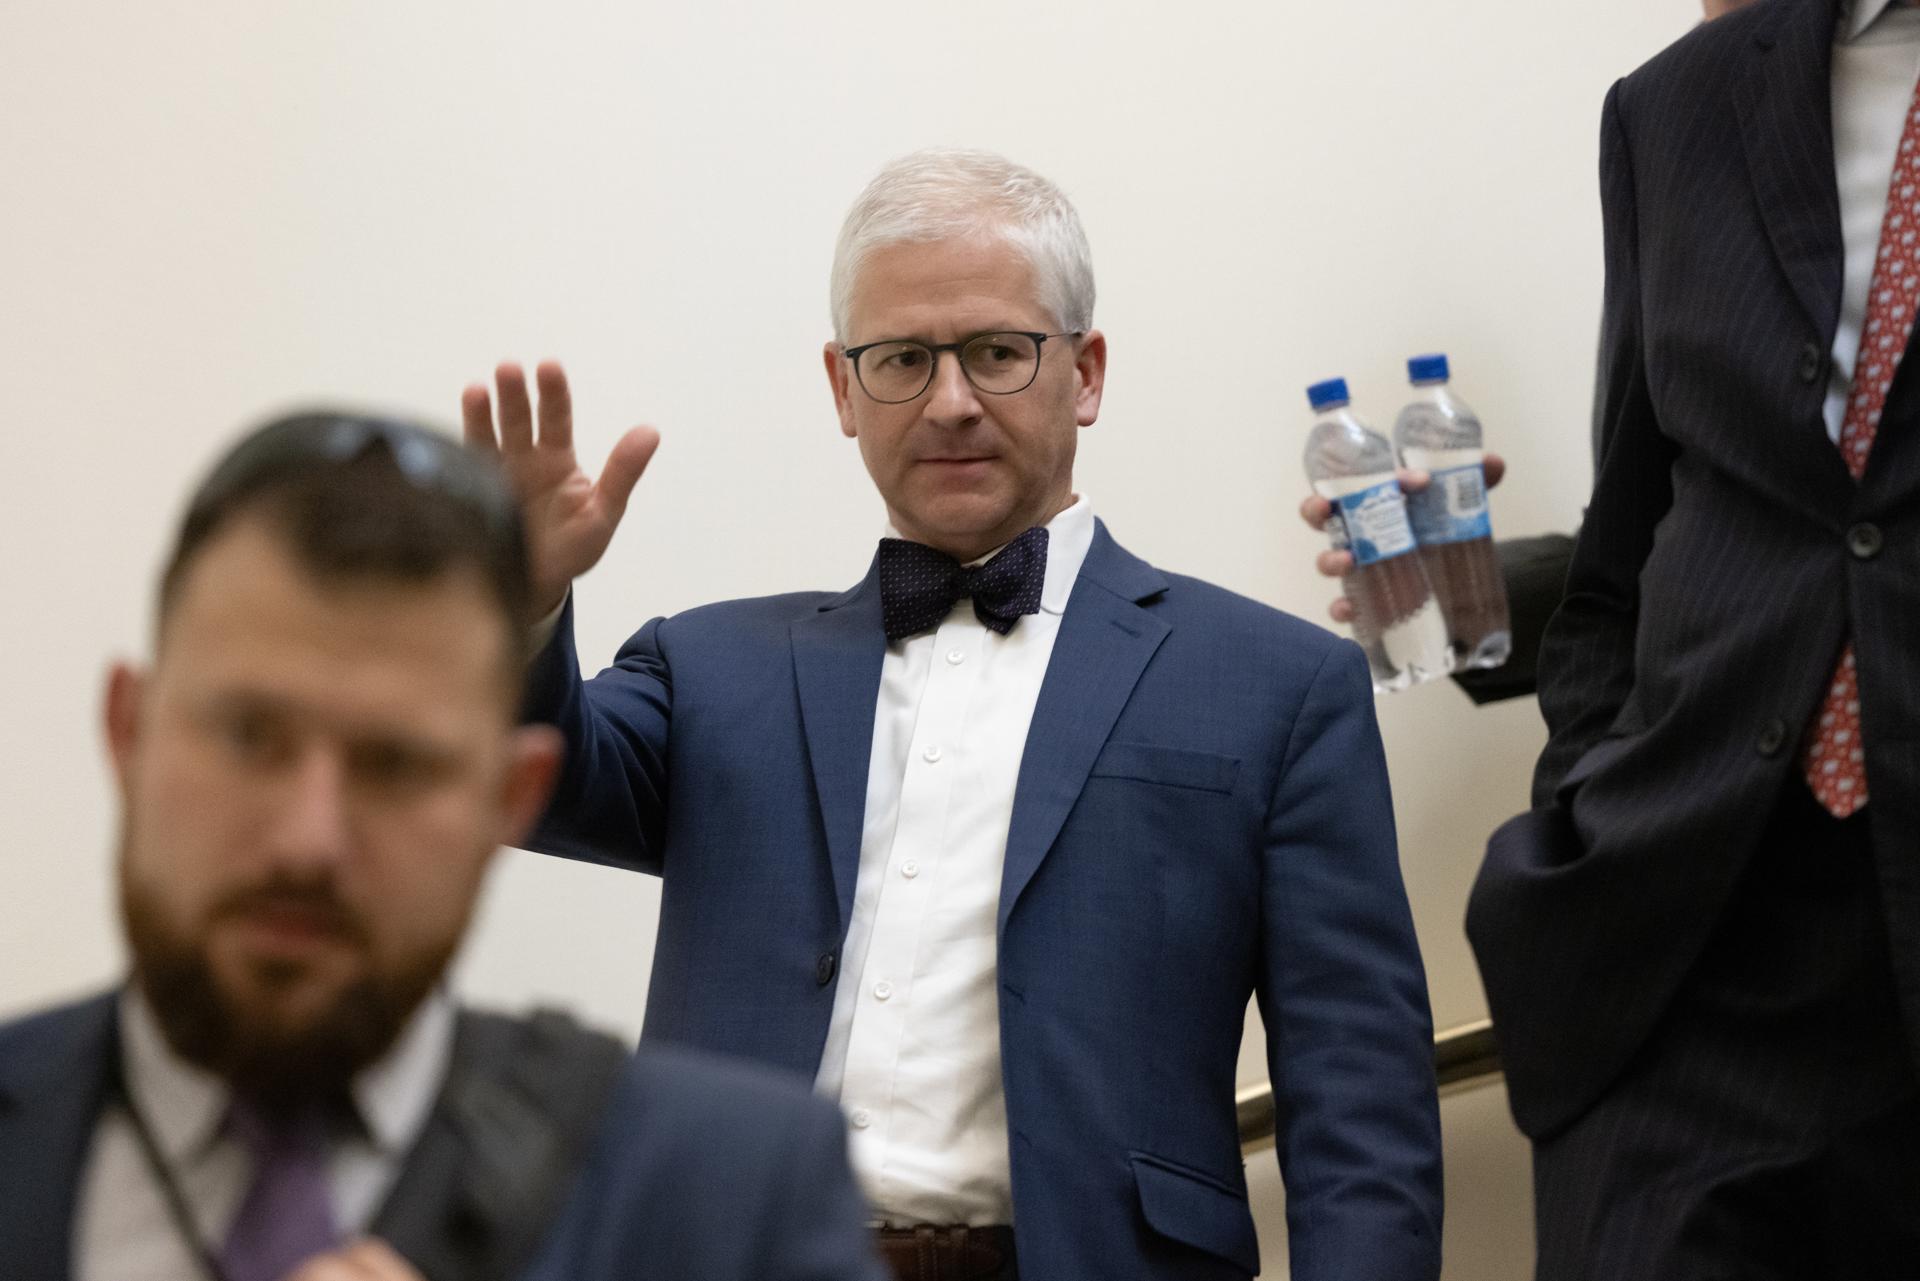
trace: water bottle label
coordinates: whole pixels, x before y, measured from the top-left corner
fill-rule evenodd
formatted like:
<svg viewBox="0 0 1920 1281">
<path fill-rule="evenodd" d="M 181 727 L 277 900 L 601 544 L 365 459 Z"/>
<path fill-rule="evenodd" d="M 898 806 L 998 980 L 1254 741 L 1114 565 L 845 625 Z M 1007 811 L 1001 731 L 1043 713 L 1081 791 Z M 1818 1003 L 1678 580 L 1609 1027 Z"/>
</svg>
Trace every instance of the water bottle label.
<svg viewBox="0 0 1920 1281">
<path fill-rule="evenodd" d="M 1336 548 L 1345 539 L 1358 565 L 1368 565 L 1400 555 L 1415 547 L 1414 532 L 1408 520 L 1406 505 L 1397 481 L 1390 478 L 1383 482 L 1340 496 L 1335 500 L 1341 531 L 1335 535 Z"/>
<path fill-rule="evenodd" d="M 1431 484 L 1424 491 L 1406 496 L 1406 505 L 1413 532 L 1421 544 L 1430 546 L 1490 537 L 1491 529 L 1482 466 L 1477 462 L 1469 465 L 1433 471 Z"/>
</svg>

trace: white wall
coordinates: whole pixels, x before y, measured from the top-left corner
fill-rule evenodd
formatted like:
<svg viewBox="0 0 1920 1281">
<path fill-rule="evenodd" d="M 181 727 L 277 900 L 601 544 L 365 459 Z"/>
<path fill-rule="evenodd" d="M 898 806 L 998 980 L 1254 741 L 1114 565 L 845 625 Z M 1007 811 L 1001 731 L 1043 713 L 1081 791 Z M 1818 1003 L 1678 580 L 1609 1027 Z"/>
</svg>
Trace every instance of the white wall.
<svg viewBox="0 0 1920 1281">
<path fill-rule="evenodd" d="M 1317 618 L 1329 593 L 1308 566 L 1318 541 L 1295 519 L 1307 381 L 1342 372 L 1376 419 L 1394 412 L 1407 353 L 1443 348 L 1515 475 L 1494 503 L 1496 529 L 1511 535 L 1572 526 L 1589 480 L 1585 438 L 1600 282 L 1595 170 L 1598 107 L 1607 83 L 1687 28 L 1691 0 L 1552 6 L 1508 0 L 1147 4 L 1052 0 L 1027 5 L 412 3 L 138 5 L 18 0 L 0 10 L 0 599 L 6 600 L 0 802 L 9 822 L 0 922 L 0 1010 L 11 1011 L 108 980 L 120 962 L 107 889 L 113 814 L 94 725 L 103 663 L 144 647 L 151 572 L 186 487 L 238 425 L 291 400 L 340 397 L 454 421 L 458 389 L 501 357 L 564 356 L 575 376 L 584 450 L 596 457 L 631 420 L 654 421 L 667 439 L 614 549 L 580 594 L 583 649 L 603 657 L 646 615 L 745 592 L 851 583 L 864 570 L 881 518 L 851 444 L 839 438 L 819 365 L 830 244 L 846 203 L 882 160 L 926 143 L 982 144 L 1041 168 L 1076 198 L 1093 241 L 1113 363 L 1104 416 L 1084 440 L 1079 481 L 1122 540 L 1151 559 Z M 1542 734 L 1532 702 L 1478 711 L 1441 685 L 1382 701 L 1406 866 L 1442 1026 L 1483 1012 L 1459 918 L 1485 833 L 1519 807 Z M 462 974 L 466 989 L 496 1001 L 558 1000 L 635 1031 L 649 964 L 656 887 L 642 879 L 512 854 L 501 865 Z M 1452 1276 L 1525 1276 L 1524 1155 L 1491 1091 L 1450 1101 Z M 1269 1273 L 1279 1266 L 1277 1178 L 1262 1159 Z"/>
</svg>

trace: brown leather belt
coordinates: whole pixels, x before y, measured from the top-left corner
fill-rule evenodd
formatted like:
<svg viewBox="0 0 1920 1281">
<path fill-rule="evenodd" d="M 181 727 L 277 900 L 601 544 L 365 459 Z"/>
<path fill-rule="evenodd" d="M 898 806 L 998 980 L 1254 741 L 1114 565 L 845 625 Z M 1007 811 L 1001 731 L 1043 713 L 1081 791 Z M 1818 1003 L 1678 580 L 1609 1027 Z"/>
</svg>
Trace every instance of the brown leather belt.
<svg viewBox="0 0 1920 1281">
<path fill-rule="evenodd" d="M 899 1281 L 1016 1281 L 1013 1228 L 1002 1226 L 921 1226 L 906 1228 L 876 1228 L 876 1239 L 880 1254 Z"/>
</svg>

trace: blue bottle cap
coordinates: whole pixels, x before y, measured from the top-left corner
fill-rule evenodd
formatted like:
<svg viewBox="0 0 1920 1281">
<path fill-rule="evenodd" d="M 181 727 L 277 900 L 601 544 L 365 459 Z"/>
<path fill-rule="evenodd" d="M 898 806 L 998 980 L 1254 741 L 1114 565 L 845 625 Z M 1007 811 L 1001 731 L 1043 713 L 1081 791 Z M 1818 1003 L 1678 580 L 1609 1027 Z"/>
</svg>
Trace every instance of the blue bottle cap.
<svg viewBox="0 0 1920 1281">
<path fill-rule="evenodd" d="M 1311 407 L 1316 410 L 1349 403 L 1350 399 L 1347 383 L 1344 378 L 1336 377 L 1312 384 L 1308 387 L 1307 392 Z"/>
<path fill-rule="evenodd" d="M 1411 357 L 1407 363 L 1409 380 L 1415 384 L 1433 382 L 1446 382 L 1450 376 L 1447 357 L 1443 354 L 1436 353 Z"/>
</svg>

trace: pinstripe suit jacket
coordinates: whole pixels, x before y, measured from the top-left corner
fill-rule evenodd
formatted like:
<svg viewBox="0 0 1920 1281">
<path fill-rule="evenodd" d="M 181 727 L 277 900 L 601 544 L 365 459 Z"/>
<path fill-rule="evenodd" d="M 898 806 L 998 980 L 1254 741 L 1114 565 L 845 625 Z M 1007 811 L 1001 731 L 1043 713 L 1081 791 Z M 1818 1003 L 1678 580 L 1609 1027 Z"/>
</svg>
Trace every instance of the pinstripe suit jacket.
<svg viewBox="0 0 1920 1281">
<path fill-rule="evenodd" d="M 1862 481 L 1853 482 L 1826 433 L 1821 413 L 1841 295 L 1843 255 L 1832 145 L 1829 72 L 1834 0 L 1765 0 L 1694 31 L 1613 88 L 1604 111 L 1601 166 L 1607 276 L 1600 393 L 1604 445 L 1595 491 L 1540 663 L 1540 698 L 1551 736 L 1537 769 L 1532 809 L 1496 831 L 1469 905 L 1468 924 L 1500 1035 L 1516 1120 L 1536 1139 L 1567 1125 L 1601 1094 L 1645 1039 L 1703 946 L 1796 763 L 1797 747 L 1848 634 L 1856 641 L 1874 846 L 1908 1031 L 1920 1036 L 1920 480 L 1920 359 L 1902 362 Z"/>
</svg>

